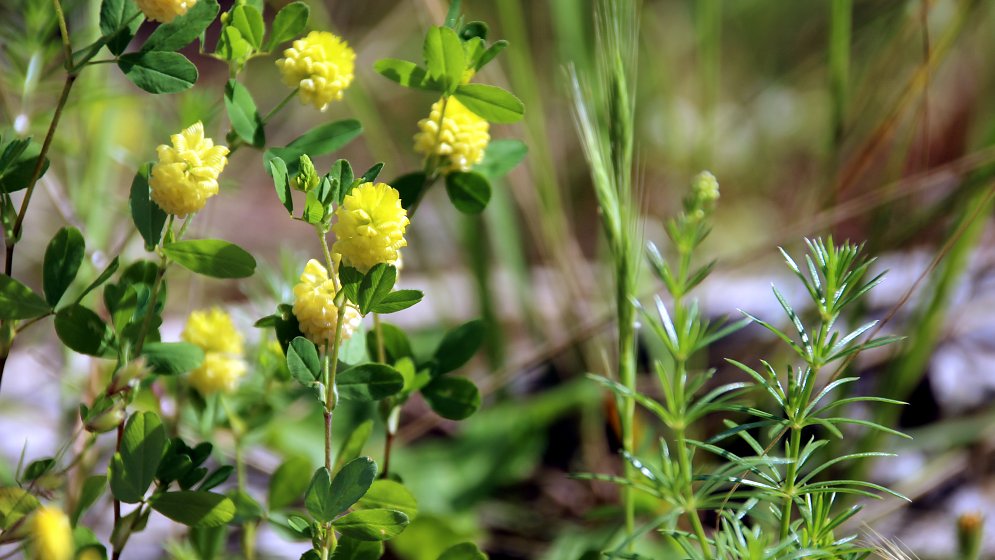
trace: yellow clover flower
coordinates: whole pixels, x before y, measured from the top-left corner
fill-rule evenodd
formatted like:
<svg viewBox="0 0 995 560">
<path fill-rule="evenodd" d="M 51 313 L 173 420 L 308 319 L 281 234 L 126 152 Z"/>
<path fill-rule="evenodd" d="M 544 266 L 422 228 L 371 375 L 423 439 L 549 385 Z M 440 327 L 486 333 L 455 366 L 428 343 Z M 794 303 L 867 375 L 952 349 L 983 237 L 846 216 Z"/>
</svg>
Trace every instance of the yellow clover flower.
<svg viewBox="0 0 995 560">
<path fill-rule="evenodd" d="M 197 0 L 136 0 L 137 6 L 149 20 L 156 21 L 163 23 L 170 23 L 177 17 L 185 14 L 195 4 Z"/>
<path fill-rule="evenodd" d="M 205 353 L 204 362 L 190 374 L 189 383 L 202 395 L 207 396 L 218 392 L 227 393 L 234 391 L 247 370 L 247 366 L 241 358 L 243 350 L 243 338 L 226 312 L 216 307 L 206 311 L 196 311 L 191 314 L 181 335 L 182 339 L 201 348 Z"/>
<path fill-rule="evenodd" d="M 221 145 L 215 145 L 212 139 L 205 137 L 202 123 L 198 122 L 178 133 L 170 136 L 172 146 L 162 145 L 157 147 L 159 161 L 152 167 L 150 180 L 151 196 L 155 203 L 167 213 L 179 216 L 187 215 L 201 210 L 209 198 L 217 194 L 219 190 L 218 178 L 227 163 L 228 147 Z"/>
<path fill-rule="evenodd" d="M 243 337 L 236 328 L 229 314 L 217 307 L 208 310 L 192 312 L 181 335 L 182 339 L 201 348 L 206 352 L 218 352 L 236 355 L 241 355 L 243 351 Z"/>
<path fill-rule="evenodd" d="M 306 337 L 319 346 L 323 346 L 326 342 L 330 344 L 334 342 L 339 310 L 334 301 L 336 292 L 334 280 L 330 279 L 326 268 L 315 259 L 311 259 L 307 263 L 298 283 L 294 288 L 295 301 L 293 307 L 294 314 L 298 320 L 301 331 Z M 358 327 L 362 318 L 357 309 L 346 304 L 343 326 L 342 340 L 348 340 Z"/>
<path fill-rule="evenodd" d="M 458 171 L 466 172 L 483 159 L 484 153 L 490 139 L 488 122 L 468 109 L 454 97 L 449 97 L 447 101 L 441 99 L 432 105 L 430 116 L 418 122 L 419 131 L 414 138 L 414 150 L 427 157 L 439 157 L 438 169 L 443 173 Z M 441 114 L 445 104 L 445 116 Z"/>
<path fill-rule="evenodd" d="M 299 94 L 303 103 L 311 104 L 323 112 L 331 102 L 342 98 L 343 92 L 351 83 L 354 77 L 355 52 L 340 38 L 329 32 L 321 31 L 312 31 L 306 36 L 293 42 L 292 46 L 284 51 L 284 58 L 277 60 L 276 64 L 280 70 L 284 84 L 292 88 L 299 88 Z"/>
<path fill-rule="evenodd" d="M 379 263 L 395 264 L 400 257 L 399 249 L 407 245 L 404 234 L 409 222 L 406 211 L 403 207 L 397 190 L 387 184 L 366 182 L 358 186 L 351 191 L 336 210 L 337 219 L 332 229 L 337 238 L 332 250 L 343 257 L 346 263 L 364 273 Z"/>
<path fill-rule="evenodd" d="M 218 392 L 225 393 L 231 393 L 236 389 L 240 380 L 246 374 L 247 366 L 242 359 L 218 352 L 206 352 L 204 361 L 201 366 L 191 372 L 189 382 L 201 395 L 208 396 Z"/>
<path fill-rule="evenodd" d="M 31 534 L 33 542 L 32 553 L 33 560 L 68 560 L 73 557 L 74 545 L 72 530 L 68 517 L 59 508 L 48 506 L 41 506 L 33 515 L 31 526 Z"/>
</svg>

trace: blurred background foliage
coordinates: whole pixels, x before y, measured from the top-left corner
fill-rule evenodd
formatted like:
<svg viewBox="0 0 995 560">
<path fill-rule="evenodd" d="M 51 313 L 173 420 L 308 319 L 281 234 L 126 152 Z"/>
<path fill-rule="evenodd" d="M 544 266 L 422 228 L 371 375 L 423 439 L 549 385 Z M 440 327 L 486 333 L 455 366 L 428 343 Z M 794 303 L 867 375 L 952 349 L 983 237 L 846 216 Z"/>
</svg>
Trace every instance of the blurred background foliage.
<svg viewBox="0 0 995 560">
<path fill-rule="evenodd" d="M 709 168 L 721 181 L 722 197 L 706 252 L 718 259 L 716 272 L 700 292 L 707 314 L 736 316 L 738 308 L 773 319 L 769 282 L 784 275 L 775 246 L 798 248 L 802 237 L 828 233 L 865 243 L 891 273 L 860 315 L 886 320 L 884 331 L 909 337 L 898 348 L 866 353 L 852 364 L 866 391 L 910 401 L 898 418 L 870 409 L 865 415 L 900 424 L 916 438 L 907 443 L 884 442 L 901 456 L 869 467 L 871 477 L 914 499 L 911 506 L 892 499 L 869 505 L 852 528 L 873 541 L 875 531 L 928 558 L 950 557 L 956 549 L 956 519 L 967 512 L 987 518 L 986 551 L 995 552 L 995 407 L 995 257 L 991 216 L 995 166 L 995 2 L 988 0 L 647 0 L 643 1 L 636 100 L 638 166 L 646 240 L 664 244 L 663 219 L 676 212 L 690 176 Z M 416 352 L 430 353 L 446 328 L 481 315 L 489 324 L 487 343 L 473 374 L 486 400 L 482 411 L 458 426 L 432 415 L 417 399 L 404 409 L 395 465 L 420 502 L 420 517 L 389 547 L 392 558 L 431 559 L 452 543 L 474 538 L 496 558 L 575 559 L 618 540 L 621 517 L 614 486 L 568 478 L 569 473 L 618 471 L 614 401 L 582 375 L 587 372 L 612 374 L 612 292 L 595 200 L 571 118 L 565 67 L 591 72 L 594 11 L 589 0 L 464 1 L 466 16 L 491 23 L 491 36 L 512 43 L 499 63 L 486 68 L 486 81 L 512 89 L 528 107 L 523 123 L 492 128 L 493 138 L 522 138 L 530 148 L 528 159 L 495 189 L 491 205 L 481 217 L 452 213 L 439 188 L 430 193 L 410 231 L 401 283 L 425 291 L 427 303 L 395 318 L 416 333 Z M 128 187 L 135 170 L 171 132 L 201 118 L 217 138 L 227 129 L 222 101 L 226 66 L 187 48 L 200 70 L 198 88 L 173 96 L 143 96 L 110 64 L 84 72 L 65 113 L 14 275 L 36 287 L 45 243 L 60 226 L 72 224 L 85 233 L 89 258 L 81 275 L 95 276 L 122 247 L 131 259 L 144 254 L 128 218 Z M 313 27 L 341 34 L 357 50 L 356 84 L 325 114 L 297 104 L 268 128 L 273 145 L 285 142 L 316 123 L 352 117 L 364 123 L 364 136 L 317 167 L 344 156 L 358 165 L 386 161 L 385 180 L 421 166 L 410 140 L 434 99 L 431 94 L 397 87 L 373 72 L 372 62 L 384 57 L 418 59 L 425 28 L 445 19 L 445 0 L 310 1 Z M 240 149 L 222 177 L 222 193 L 194 226 L 196 236 L 223 237 L 250 249 L 264 265 L 255 278 L 237 285 L 176 276 L 164 336 L 175 339 L 189 311 L 220 303 L 231 308 L 249 337 L 260 336 L 250 324 L 289 298 L 289 286 L 307 258 L 320 254 L 310 228 L 287 223 L 257 151 Z M 62 406 L 96 390 L 95 365 L 78 356 L 60 354 L 50 325 L 29 331 L 15 349 L 0 402 L 0 481 L 8 483 L 23 451 L 28 460 L 51 452 L 75 430 L 78 415 Z M 57 30 L 45 0 L 5 0 L 0 7 L 0 126 L 6 134 L 43 136 L 60 87 Z M 255 493 L 264 493 L 268 476 L 286 456 L 299 455 L 320 463 L 320 424 L 301 400 L 265 390 L 280 368 L 260 339 L 260 364 L 239 397 L 260 402 L 260 425 L 248 454 Z M 712 348 L 708 360 L 722 379 L 736 378 L 722 358 L 749 362 L 778 351 L 764 330 L 750 327 Z M 261 108 L 273 107 L 286 93 L 269 57 L 249 62 L 245 81 Z M 64 1 L 78 44 L 95 39 L 99 1 Z M 290 558 L 296 547 L 265 531 L 260 552 Z M 156 550 L 163 538 L 179 538 L 150 528 L 130 553 Z M 667 557 L 650 537 L 642 543 L 645 555 Z M 653 440 L 656 427 L 644 418 L 637 435 Z M 641 277 L 647 297 L 659 289 L 648 273 Z M 222 432 L 216 446 L 221 454 L 234 452 Z M 641 357 L 659 356 L 661 349 L 642 344 Z M 383 443 L 373 440 L 366 452 L 377 458 Z M 846 444 L 872 445 L 858 432 Z"/>
</svg>

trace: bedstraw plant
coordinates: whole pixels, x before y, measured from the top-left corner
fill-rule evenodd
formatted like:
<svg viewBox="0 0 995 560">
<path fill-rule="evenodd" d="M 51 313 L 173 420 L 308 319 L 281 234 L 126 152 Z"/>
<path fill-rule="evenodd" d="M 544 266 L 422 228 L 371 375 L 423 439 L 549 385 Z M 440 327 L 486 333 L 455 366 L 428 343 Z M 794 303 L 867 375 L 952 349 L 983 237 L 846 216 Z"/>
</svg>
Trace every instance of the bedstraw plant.
<svg viewBox="0 0 995 560">
<path fill-rule="evenodd" d="M 169 545 L 173 554 L 205 558 L 224 557 L 229 528 L 238 528 L 241 558 L 255 558 L 257 525 L 268 523 L 289 537 L 312 543 L 302 559 L 380 558 L 386 541 L 400 534 L 417 514 L 416 496 L 388 472 L 391 448 L 406 400 L 417 391 L 440 416 L 458 421 L 477 411 L 482 398 L 474 383 L 453 373 L 472 359 L 485 337 L 481 321 L 472 321 L 448 332 L 431 357 L 416 356 L 405 332 L 379 318 L 412 307 L 424 298 L 420 290 L 396 289 L 408 227 L 424 191 L 442 176 L 457 210 L 480 213 L 490 198 L 489 181 L 515 167 L 524 153 L 520 143 L 490 142 L 489 121 L 507 123 L 522 117 L 522 103 L 502 88 L 473 82 L 475 73 L 508 46 L 503 40 L 488 46 L 486 23 L 461 21 L 459 2 L 454 2 L 444 24 L 427 30 L 423 66 L 394 60 L 377 63 L 378 71 L 403 85 L 438 92 L 441 97 L 417 128 L 412 148 L 426 159 L 418 180 L 377 181 L 386 164 L 377 162 L 360 175 L 342 158 L 321 174 L 313 161 L 345 146 L 363 132 L 353 118 L 318 125 L 281 147 L 268 143 L 267 124 L 294 100 L 319 112 L 342 99 L 354 78 L 356 55 L 346 40 L 327 31 L 308 30 L 309 7 L 300 1 L 284 5 L 266 25 L 262 2 L 238 1 L 224 14 L 215 0 L 104 0 L 100 6 L 98 39 L 85 47 L 74 43 L 60 0 L 51 1 L 63 48 L 64 86 L 43 144 L 9 135 L 0 150 L 7 274 L 0 276 L 0 375 L 16 335 L 32 325 L 51 325 L 65 348 L 98 359 L 101 393 L 79 405 L 78 431 L 56 456 L 36 459 L 18 469 L 16 485 L 0 489 L 0 544 L 37 559 L 122 558 L 131 537 L 145 528 L 153 512 L 189 527 L 185 540 Z M 34 188 L 49 167 L 53 139 L 77 75 L 96 64 L 115 64 L 136 87 L 156 96 L 185 91 L 198 81 L 198 68 L 179 51 L 196 41 L 200 53 L 226 63 L 228 80 L 217 96 L 227 118 L 227 132 L 216 136 L 204 122 L 187 123 L 156 150 L 156 159 L 140 165 L 130 188 L 130 215 L 148 258 L 128 262 L 122 253 L 89 282 L 79 278 L 87 242 L 74 226 L 60 229 L 44 253 L 42 295 L 11 276 L 14 253 Z M 161 331 L 171 278 L 182 270 L 223 281 L 247 279 L 257 270 L 257 260 L 246 250 L 225 240 L 190 238 L 190 224 L 223 186 L 220 180 L 234 151 L 255 149 L 289 217 L 312 229 L 323 251 L 300 266 L 292 300 L 256 322 L 258 337 L 240 332 L 231 314 L 220 306 L 192 312 L 177 342 L 163 341 Z M 322 465 L 315 469 L 301 457 L 290 457 L 272 474 L 265 505 L 248 493 L 246 449 L 276 416 L 300 397 L 315 401 L 323 420 Z M 374 425 L 372 419 L 356 424 L 341 443 L 333 441 L 333 416 L 343 401 L 377 404 L 388 436 L 381 467 L 362 451 Z M 248 61 L 274 55 L 286 94 L 264 114 L 242 80 Z M 99 536 L 88 527 L 103 496 L 111 499 L 112 533 Z M 461 543 L 441 554 L 447 560 L 486 558 L 473 543 Z M 100 465 L 103 433 L 115 433 L 109 466 Z M 220 449 L 209 441 L 227 433 L 235 449 Z M 218 41 L 209 45 L 204 31 L 217 21 Z M 139 36 L 138 27 L 145 21 L 158 22 L 149 36 Z M 19 205 L 11 194 L 24 189 Z M 248 351 L 246 338 L 260 339 Z M 363 324 L 373 315 L 371 333 Z M 193 433 L 206 441 L 189 443 Z"/>
</svg>

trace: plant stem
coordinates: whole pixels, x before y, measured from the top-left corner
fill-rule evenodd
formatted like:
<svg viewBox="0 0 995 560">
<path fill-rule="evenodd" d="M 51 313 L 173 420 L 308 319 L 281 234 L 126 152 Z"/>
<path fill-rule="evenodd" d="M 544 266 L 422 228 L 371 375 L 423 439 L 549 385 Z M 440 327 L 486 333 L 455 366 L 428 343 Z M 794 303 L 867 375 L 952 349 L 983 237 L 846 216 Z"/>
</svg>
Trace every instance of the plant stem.
<svg viewBox="0 0 995 560">
<path fill-rule="evenodd" d="M 795 426 L 791 427 L 790 441 L 787 447 L 786 452 L 787 458 L 791 460 L 787 467 L 787 474 L 785 480 L 785 500 L 782 507 L 781 518 L 780 538 L 781 542 L 787 541 L 790 531 L 791 517 L 795 480 L 797 473 L 797 463 L 799 459 L 801 448 L 801 427 Z"/>
</svg>

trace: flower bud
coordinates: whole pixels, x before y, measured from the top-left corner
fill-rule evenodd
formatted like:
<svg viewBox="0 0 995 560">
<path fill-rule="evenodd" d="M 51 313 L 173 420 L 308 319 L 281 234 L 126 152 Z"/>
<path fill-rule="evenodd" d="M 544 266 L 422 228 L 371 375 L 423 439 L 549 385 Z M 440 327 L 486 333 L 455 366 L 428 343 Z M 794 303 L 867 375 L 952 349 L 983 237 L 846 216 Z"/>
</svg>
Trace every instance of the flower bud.
<svg viewBox="0 0 995 560">
<path fill-rule="evenodd" d="M 87 409 L 84 405 L 81 405 L 81 417 L 85 429 L 92 433 L 104 433 L 115 429 L 126 419 L 126 402 L 119 398 L 100 396 L 91 408 Z"/>
<path fill-rule="evenodd" d="M 304 192 L 308 192 L 319 184 L 320 178 L 310 158 L 305 154 L 300 157 L 299 164 L 300 170 L 296 176 L 293 185 L 296 190 Z"/>
</svg>

